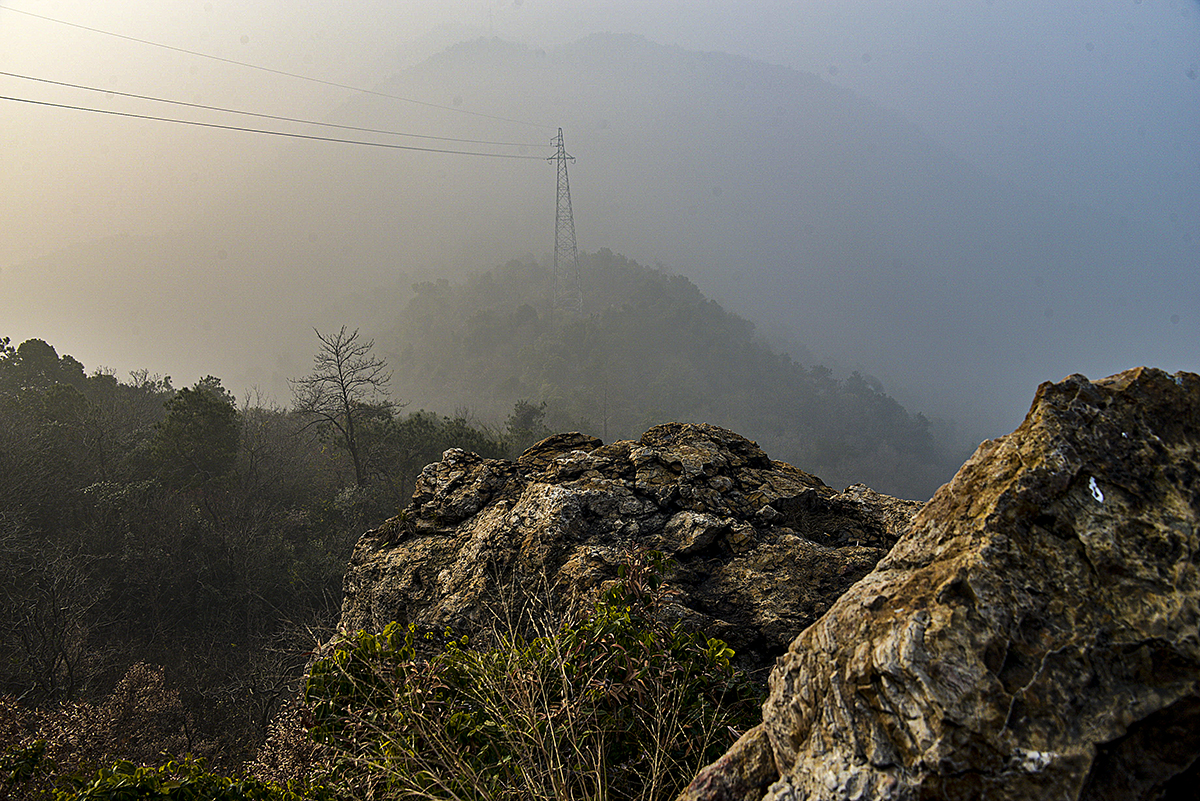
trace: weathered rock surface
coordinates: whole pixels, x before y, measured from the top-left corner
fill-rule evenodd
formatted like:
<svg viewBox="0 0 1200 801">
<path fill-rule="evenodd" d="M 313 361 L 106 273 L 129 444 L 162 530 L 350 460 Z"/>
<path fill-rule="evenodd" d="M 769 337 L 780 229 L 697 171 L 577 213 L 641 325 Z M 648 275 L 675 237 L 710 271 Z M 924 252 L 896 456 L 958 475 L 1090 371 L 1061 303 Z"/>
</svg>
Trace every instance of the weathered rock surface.
<svg viewBox="0 0 1200 801">
<path fill-rule="evenodd" d="M 702 771 L 689 785 L 678 801 L 705 799 L 712 801 L 760 801 L 768 787 L 780 777 L 765 724 L 759 724 L 739 738 L 726 754 Z"/>
<path fill-rule="evenodd" d="M 731 643 L 746 667 L 764 669 L 851 584 L 865 575 L 898 539 L 921 504 L 883 496 L 857 484 L 840 493 L 795 467 L 770 460 L 752 441 L 710 425 L 668 424 L 651 429 L 639 440 L 608 443 L 579 434 L 556 435 L 527 450 L 517 461 L 489 460 L 454 449 L 424 470 L 405 513 L 366 534 L 356 546 L 346 578 L 342 627 L 377 629 L 394 619 L 433 628 L 472 629 L 499 607 L 520 611 L 526 604 L 548 602 L 556 610 L 591 601 L 606 581 L 612 580 L 627 548 L 659 549 L 679 564 L 667 582 L 674 596 L 667 614 Z"/>
<path fill-rule="evenodd" d="M 914 518 L 911 528 L 885 559 L 796 640 L 771 674 L 763 727 L 781 776 L 764 795 L 772 801 L 851 799 L 1128 799 L 1195 798 L 1200 781 L 1200 435 L 1200 376 L 1141 368 L 1093 383 L 1079 375 L 1040 387 L 1026 421 L 1011 435 L 986 443 Z M 734 752 L 702 773 L 682 797 L 692 799 L 757 798 L 720 789 L 761 764 L 761 755 L 744 748 L 753 758 L 742 764 Z"/>
</svg>

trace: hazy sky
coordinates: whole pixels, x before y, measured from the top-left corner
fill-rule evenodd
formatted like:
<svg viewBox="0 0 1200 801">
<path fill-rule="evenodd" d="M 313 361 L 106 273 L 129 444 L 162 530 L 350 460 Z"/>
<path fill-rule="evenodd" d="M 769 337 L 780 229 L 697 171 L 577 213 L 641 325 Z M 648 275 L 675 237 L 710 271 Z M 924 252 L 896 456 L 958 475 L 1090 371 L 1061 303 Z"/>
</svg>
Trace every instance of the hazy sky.
<svg viewBox="0 0 1200 801">
<path fill-rule="evenodd" d="M 974 163 L 1016 182 L 1038 186 L 1061 184 L 1082 198 L 1132 214 L 1195 219 L 1200 200 L 1200 3 L 1195 0 L 1111 0 L 1057 3 L 967 0 L 951 3 L 831 0 L 709 2 L 560 0 L 355 2 L 130 0 L 121 4 L 25 0 L 1 5 L 136 37 L 340 82 L 371 83 L 453 39 L 489 33 L 538 46 L 556 45 L 598 31 L 629 32 L 690 49 L 727 51 L 815 73 L 902 113 Z M 7 71 L 127 91 L 207 101 L 217 105 L 268 105 L 277 113 L 309 115 L 325 112 L 348 93 L 220 64 L 58 25 L 9 11 L 0 11 L 0 57 Z M 39 167 L 58 158 L 53 127 L 94 125 L 94 119 L 0 103 L 6 148 Z M 65 96 L 23 81 L 0 77 L 4 94 L 55 99 Z M 20 139 L 29 130 L 33 145 Z"/>
<path fill-rule="evenodd" d="M 597 32 L 633 33 L 684 49 L 728 52 L 812 73 L 902 115 L 981 171 L 1015 186 L 1146 224 L 1164 238 L 1200 243 L 1200 4 L 1197 0 L 1107 0 L 1053 3 L 1003 0 L 958 0 L 946 3 L 880 0 L 709 1 L 609 0 L 475 2 L 423 0 L 316 3 L 299 0 L 127 0 L 123 4 L 61 0 L 0 0 L 0 72 L 292 117 L 321 118 L 354 97 L 354 93 L 85 30 L 91 28 L 340 83 L 371 87 L 457 41 L 491 34 L 536 48 L 557 46 Z M 0 100 L 0 223 L 0 336 L 45 338 L 88 365 L 175 370 L 133 350 L 117 353 L 113 341 L 83 341 L 84 320 L 71 329 L 4 315 L 25 301 L 5 293 L 4 274 L 9 267 L 72 245 L 117 235 L 152 236 L 184 229 L 235 195 L 255 190 L 277 167 L 277 139 L 103 116 Z M 0 75 L 0 95 L 134 112 L 217 119 L 199 111 L 177 112 L 128 100 Z M 428 134 L 450 136 L 488 129 L 479 119 L 447 111 Z M 1179 328 L 1200 318 L 1200 301 L 1187 290 L 1172 313 Z M 545 145 L 548 128 L 508 126 L 494 135 Z M 72 278 L 65 274 L 46 279 L 45 293 L 69 292 Z M 621 241 L 594 241 L 582 227 L 581 246 L 622 249 Z M 579 162 L 579 180 L 606 166 Z M 1160 272 L 1147 280 L 1170 283 L 1172 275 Z M 586 207 L 587 184 L 574 184 Z M 170 298 L 182 315 L 187 298 Z M 302 335 L 312 323 L 293 320 Z M 394 126 L 403 128 L 403 103 Z M 523 254 L 496 253 L 497 261 Z M 668 266 L 687 273 L 686 262 Z"/>
<path fill-rule="evenodd" d="M 607 27 L 641 34 L 691 49 L 724 50 L 816 73 L 905 115 L 973 161 L 1011 179 L 1040 186 L 1062 180 L 1083 193 L 1127 209 L 1190 196 L 1194 213 L 1200 172 L 1200 3 L 1190 0 L 1132 0 L 1046 3 L 1004 0 L 820 2 L 697 3 L 681 2 L 557 4 L 563 11 L 545 14 L 551 29 L 565 38 Z M 542 3 L 506 4 L 493 15 L 498 29 L 512 28 L 533 39 L 542 23 L 531 13 Z"/>
</svg>

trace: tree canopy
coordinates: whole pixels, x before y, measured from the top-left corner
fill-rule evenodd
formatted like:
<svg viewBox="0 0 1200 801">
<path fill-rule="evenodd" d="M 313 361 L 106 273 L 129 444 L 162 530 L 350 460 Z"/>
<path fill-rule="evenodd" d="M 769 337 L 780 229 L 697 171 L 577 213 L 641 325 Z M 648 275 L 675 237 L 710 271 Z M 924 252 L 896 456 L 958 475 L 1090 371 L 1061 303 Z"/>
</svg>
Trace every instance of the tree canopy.
<svg viewBox="0 0 1200 801">
<path fill-rule="evenodd" d="M 30 339 L 13 348 L 6 336 L 0 345 L 0 392 L 15 393 L 44 390 L 57 384 L 65 384 L 82 391 L 87 379 L 82 364 L 69 355 L 59 356 L 54 347 L 40 339 Z"/>
<path fill-rule="evenodd" d="M 224 476 L 231 471 L 237 458 L 241 427 L 235 400 L 216 377 L 206 376 L 193 387 L 181 389 L 166 405 L 166 418 L 156 426 L 156 433 L 151 445 L 152 454 L 162 463 L 165 478 L 180 486 L 197 486 Z"/>
<path fill-rule="evenodd" d="M 132 735 L 155 744 L 146 759 L 173 742 L 232 766 L 240 764 L 265 736 L 267 723 L 296 684 L 315 636 L 328 636 L 340 610 L 342 577 L 354 541 L 403 506 L 421 469 L 448 448 L 464 447 L 492 457 L 508 454 L 507 442 L 462 418 L 423 412 L 398 417 L 392 403 L 365 395 L 352 407 L 367 485 L 357 486 L 349 453 L 335 437 L 312 437 L 312 413 L 247 403 L 240 408 L 218 377 L 209 376 L 177 392 L 170 379 L 137 370 L 124 380 L 103 370 L 87 374 L 82 364 L 39 339 L 17 345 L 0 338 L 0 632 L 0 755 L 31 732 L 46 739 L 47 754 L 72 765 L 138 755 L 129 749 Z M 137 699 L 134 718 L 104 718 L 114 695 Z M 155 687 L 120 688 L 139 675 Z M 364 344 L 342 332 L 341 343 Z"/>
</svg>

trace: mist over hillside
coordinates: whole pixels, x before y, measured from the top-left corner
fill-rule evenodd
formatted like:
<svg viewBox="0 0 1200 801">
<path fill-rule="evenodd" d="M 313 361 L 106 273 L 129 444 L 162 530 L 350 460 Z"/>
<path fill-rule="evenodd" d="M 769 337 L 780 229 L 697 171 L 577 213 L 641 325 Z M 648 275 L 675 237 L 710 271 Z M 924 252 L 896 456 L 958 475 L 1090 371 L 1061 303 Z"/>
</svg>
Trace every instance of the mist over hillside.
<svg viewBox="0 0 1200 801">
<path fill-rule="evenodd" d="M 779 341 L 793 341 L 844 377 L 856 369 L 875 375 L 911 411 L 958 419 L 963 442 L 1012 428 L 1036 383 L 1077 371 L 1101 376 L 1138 363 L 1195 370 L 1197 241 L 1016 188 L 963 161 L 903 118 L 810 74 L 726 54 L 692 52 L 627 35 L 604 34 L 546 50 L 486 39 L 460 44 L 378 84 L 378 91 L 473 113 L 453 117 L 455 137 L 526 142 L 515 154 L 543 156 L 558 125 L 566 134 L 579 243 L 585 251 L 606 248 L 689 277 L 702 291 Z M 186 370 L 182 384 L 207 373 L 224 375 L 236 391 L 252 386 L 286 400 L 286 378 L 304 372 L 311 352 L 311 328 L 350 324 L 377 335 L 391 328 L 414 283 L 471 274 L 512 258 L 543 258 L 552 245 L 554 168 L 538 160 L 501 160 L 287 141 L 269 146 L 236 193 L 198 209 L 192 221 L 171 234 L 114 238 L 2 269 L 0 279 L 13 339 L 46 335 L 92 364 L 125 353 L 116 369 Z M 447 130 L 446 110 L 365 95 L 341 106 L 329 119 L 338 123 L 416 131 Z"/>
<path fill-rule="evenodd" d="M 580 259 L 581 280 L 593 289 L 584 296 L 591 314 L 579 315 L 550 310 L 550 270 L 538 263 L 515 260 L 458 283 L 441 280 L 414 285 L 415 295 L 398 315 L 398 325 L 378 342 L 388 351 L 396 382 L 415 406 L 442 410 L 467 410 L 483 419 L 501 419 L 520 403 L 539 407 L 547 432 L 577 430 L 611 441 L 639 438 L 644 430 L 665 421 L 714 423 L 753 438 L 774 458 L 802 466 L 838 489 L 858 481 L 888 494 L 924 499 L 951 477 L 966 455 L 946 446 L 929 420 L 902 407 L 871 377 L 854 373 L 841 381 L 822 365 L 805 365 L 771 349 L 755 331 L 754 325 L 707 298 L 685 277 L 651 269 L 604 249 Z"/>
</svg>

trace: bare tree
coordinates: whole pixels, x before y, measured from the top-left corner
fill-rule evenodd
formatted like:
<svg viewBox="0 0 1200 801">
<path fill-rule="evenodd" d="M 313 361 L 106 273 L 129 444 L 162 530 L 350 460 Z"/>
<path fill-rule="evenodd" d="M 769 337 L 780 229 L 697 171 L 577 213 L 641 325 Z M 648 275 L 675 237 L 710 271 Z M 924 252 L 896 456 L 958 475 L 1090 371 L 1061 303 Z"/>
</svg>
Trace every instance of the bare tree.
<svg viewBox="0 0 1200 801">
<path fill-rule="evenodd" d="M 305 377 L 289 380 L 293 393 L 296 411 L 312 416 L 314 423 L 325 423 L 335 430 L 351 456 L 357 485 L 364 486 L 365 472 L 358 435 L 361 420 L 380 404 L 392 407 L 385 390 L 392 377 L 385 361 L 371 354 L 375 341 L 360 341 L 358 329 L 349 333 L 343 325 L 337 334 L 325 335 L 314 329 L 321 346 L 314 358 L 313 371 Z"/>
</svg>

